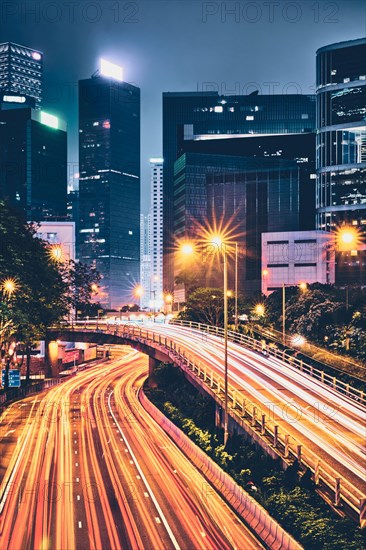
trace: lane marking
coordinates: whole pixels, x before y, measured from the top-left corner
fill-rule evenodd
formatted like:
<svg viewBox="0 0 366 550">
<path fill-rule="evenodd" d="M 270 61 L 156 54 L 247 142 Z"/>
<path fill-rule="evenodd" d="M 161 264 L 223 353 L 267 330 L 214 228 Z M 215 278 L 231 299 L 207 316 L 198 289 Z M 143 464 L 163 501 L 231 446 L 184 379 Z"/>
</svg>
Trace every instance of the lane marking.
<svg viewBox="0 0 366 550">
<path fill-rule="evenodd" d="M 181 549 L 175 537 L 155 496 L 132 450 L 112 410 L 111 405 L 111 396 L 113 392 L 110 393 L 108 400 L 108 404 L 109 408 L 118 428 L 121 435 L 124 440 L 127 447 L 133 459 L 141 477 L 150 496 L 153 501 L 162 521 L 171 540 L 175 549 L 176 550 L 181 550 Z"/>
</svg>

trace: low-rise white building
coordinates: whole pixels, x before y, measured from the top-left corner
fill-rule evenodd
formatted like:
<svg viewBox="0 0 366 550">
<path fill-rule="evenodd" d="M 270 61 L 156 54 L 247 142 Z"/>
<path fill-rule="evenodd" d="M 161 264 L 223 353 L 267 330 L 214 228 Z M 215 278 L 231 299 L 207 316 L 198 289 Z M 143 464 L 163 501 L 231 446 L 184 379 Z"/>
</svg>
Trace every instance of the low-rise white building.
<svg viewBox="0 0 366 550">
<path fill-rule="evenodd" d="M 55 258 L 61 261 L 66 262 L 75 261 L 75 222 L 69 221 L 56 222 L 54 221 L 41 221 L 37 230 L 36 236 L 48 242 L 55 249 Z M 58 259 L 56 255 L 61 255 Z"/>
<path fill-rule="evenodd" d="M 302 282 L 310 284 L 316 282 L 332 285 L 335 281 L 335 257 L 334 236 L 328 232 L 316 230 L 309 231 L 298 231 L 284 232 L 262 233 L 262 292 L 266 295 L 283 286 L 296 285 Z"/>
</svg>

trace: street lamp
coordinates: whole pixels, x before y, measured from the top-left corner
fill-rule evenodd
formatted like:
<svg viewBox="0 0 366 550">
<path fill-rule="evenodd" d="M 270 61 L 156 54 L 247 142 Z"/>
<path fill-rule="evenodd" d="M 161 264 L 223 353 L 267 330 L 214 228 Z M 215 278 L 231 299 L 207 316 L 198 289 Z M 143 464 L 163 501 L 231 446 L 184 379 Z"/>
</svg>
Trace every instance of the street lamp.
<svg viewBox="0 0 366 550">
<path fill-rule="evenodd" d="M 173 295 L 169 293 L 165 295 L 164 300 L 165 303 L 167 307 L 166 306 L 167 313 L 171 313 L 173 300 Z"/>
<path fill-rule="evenodd" d="M 265 308 L 264 304 L 260 303 L 259 303 L 257 304 L 256 304 L 253 310 L 256 316 L 257 315 L 259 317 L 264 317 L 265 313 Z"/>
<path fill-rule="evenodd" d="M 139 298 L 141 298 L 144 294 L 146 291 L 142 285 L 140 284 L 136 286 L 134 290 L 134 295 Z M 150 294 L 152 294 L 154 298 L 153 301 L 153 322 L 155 323 L 156 303 L 155 297 L 156 295 L 156 290 L 149 290 Z"/>
<path fill-rule="evenodd" d="M 282 342 L 285 346 L 286 340 L 286 290 L 286 286 L 290 287 L 295 285 L 289 284 L 287 285 L 284 283 L 282 283 Z M 297 285 L 303 293 L 307 290 L 308 286 L 306 282 L 301 282 Z"/>
<path fill-rule="evenodd" d="M 218 251 L 222 253 L 223 258 L 224 284 L 224 445 L 225 447 L 228 439 L 228 280 L 227 257 L 226 245 L 222 237 L 218 235 L 214 235 L 209 239 L 208 243 L 214 246 Z"/>
<path fill-rule="evenodd" d="M 17 289 L 18 288 L 18 284 L 15 278 L 8 278 L 4 280 L 3 280 L 1 285 L 4 295 L 5 295 L 10 299 L 13 294 Z"/>
</svg>

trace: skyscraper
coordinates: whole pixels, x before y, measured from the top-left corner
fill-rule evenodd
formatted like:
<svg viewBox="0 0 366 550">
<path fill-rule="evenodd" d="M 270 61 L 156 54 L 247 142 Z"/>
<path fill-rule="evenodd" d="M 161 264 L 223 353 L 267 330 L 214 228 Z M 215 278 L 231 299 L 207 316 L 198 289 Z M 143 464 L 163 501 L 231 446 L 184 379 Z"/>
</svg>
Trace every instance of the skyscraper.
<svg viewBox="0 0 366 550">
<path fill-rule="evenodd" d="M 171 93 L 163 93 L 163 146 L 164 168 L 164 228 L 163 245 L 164 253 L 163 262 L 164 289 L 172 290 L 174 282 L 173 252 L 174 248 L 174 162 L 185 150 L 185 142 L 195 140 L 213 140 L 219 138 L 253 138 L 270 134 L 274 135 L 315 133 L 315 95 L 259 95 L 255 93 L 245 96 L 221 96 L 216 92 L 199 92 Z"/>
<path fill-rule="evenodd" d="M 20 45 L 10 42 L 0 43 L 0 88 L 2 99 L 13 96 L 24 96 L 29 105 L 34 107 L 40 109 L 42 97 L 42 84 L 43 56 L 42 52 Z"/>
<path fill-rule="evenodd" d="M 102 59 L 100 70 L 90 78 L 79 82 L 79 215 L 77 231 L 77 251 L 79 259 L 86 263 L 93 264 L 102 276 L 100 298 L 106 307 L 117 308 L 132 301 L 134 288 L 140 279 L 140 89 L 123 81 L 121 68 Z"/>
<path fill-rule="evenodd" d="M 151 214 L 146 215 L 142 214 L 140 216 L 140 282 L 142 289 L 140 300 L 140 308 L 150 308 L 150 295 L 146 290 L 150 288 L 151 276 L 151 255 L 150 246 L 151 218 Z"/>
<path fill-rule="evenodd" d="M 317 110 L 317 187 L 316 200 L 318 229 L 332 230 L 343 223 L 354 225 L 366 238 L 366 56 L 366 38 L 337 43 L 320 48 L 317 52 L 317 74 L 316 78 Z M 355 252 L 338 257 L 344 264 L 342 279 L 350 281 L 360 281 L 362 277 L 362 266 L 366 267 L 366 256 L 364 251 Z M 340 281 L 336 273 L 336 280 Z"/>
<path fill-rule="evenodd" d="M 232 243 L 237 242 L 239 251 L 238 276 L 239 290 L 252 294 L 261 290 L 261 233 L 269 231 L 300 230 L 300 193 L 301 181 L 299 165 L 293 160 L 284 160 L 280 158 L 248 158 L 229 155 L 210 155 L 191 153 L 185 153 L 175 163 L 175 188 L 174 203 L 178 214 L 175 219 L 175 235 L 177 239 L 203 238 L 199 226 L 214 228 L 216 224 L 226 230 Z M 211 274 L 209 262 L 204 265 L 190 266 L 190 271 L 197 269 L 203 274 L 198 276 L 202 286 L 221 286 L 222 276 L 216 278 L 221 266 L 216 258 Z M 233 260 L 232 254 L 229 258 L 229 283 L 233 286 L 234 266 L 230 264 Z M 179 275 L 180 267 L 179 255 L 175 267 L 175 276 Z"/>
<path fill-rule="evenodd" d="M 155 310 L 161 307 L 162 303 L 163 285 L 163 172 L 164 160 L 161 158 L 150 158 L 151 184 L 151 219 L 150 242 L 151 266 L 151 283 L 148 291 L 152 294 L 151 298 L 153 301 Z"/>
<path fill-rule="evenodd" d="M 56 217 L 66 219 L 67 210 L 67 138 L 66 125 L 63 121 L 48 113 L 28 108 L 0 111 L 0 196 L 22 212 L 28 221 L 41 221 Z"/>
</svg>

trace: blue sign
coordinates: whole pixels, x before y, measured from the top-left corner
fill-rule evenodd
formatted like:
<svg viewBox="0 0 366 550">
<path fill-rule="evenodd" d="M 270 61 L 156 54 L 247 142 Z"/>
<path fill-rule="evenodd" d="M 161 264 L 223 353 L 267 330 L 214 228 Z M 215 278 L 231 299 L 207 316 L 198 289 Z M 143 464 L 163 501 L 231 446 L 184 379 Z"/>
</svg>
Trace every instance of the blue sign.
<svg viewBox="0 0 366 550">
<path fill-rule="evenodd" d="M 20 387 L 21 385 L 20 375 L 20 371 L 15 369 L 10 369 L 8 372 L 8 382 L 9 382 L 8 386 L 11 387 Z M 1 380 L 3 388 L 5 385 L 5 380 L 6 370 L 2 370 L 2 375 Z"/>
</svg>

